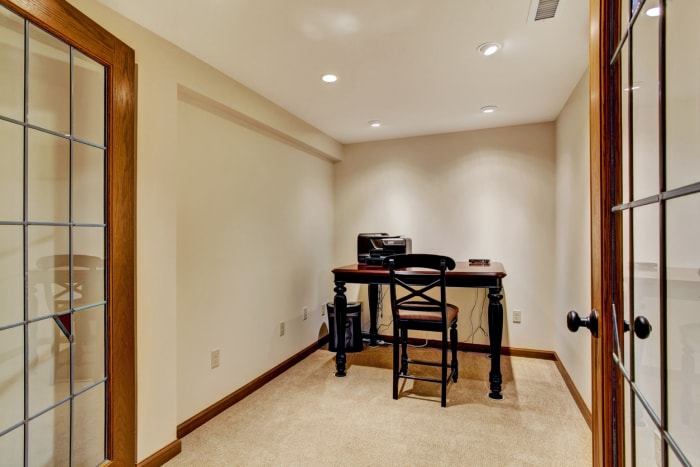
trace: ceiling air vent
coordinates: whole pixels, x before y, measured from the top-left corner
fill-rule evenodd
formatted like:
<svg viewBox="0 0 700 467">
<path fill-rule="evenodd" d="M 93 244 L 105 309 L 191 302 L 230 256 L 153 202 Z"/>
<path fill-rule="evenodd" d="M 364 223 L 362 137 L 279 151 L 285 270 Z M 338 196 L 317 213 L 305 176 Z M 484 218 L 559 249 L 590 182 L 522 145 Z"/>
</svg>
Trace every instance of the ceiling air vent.
<svg viewBox="0 0 700 467">
<path fill-rule="evenodd" d="M 553 18 L 555 16 L 560 0 L 532 0 L 529 18 L 530 21 L 539 21 Z"/>
</svg>

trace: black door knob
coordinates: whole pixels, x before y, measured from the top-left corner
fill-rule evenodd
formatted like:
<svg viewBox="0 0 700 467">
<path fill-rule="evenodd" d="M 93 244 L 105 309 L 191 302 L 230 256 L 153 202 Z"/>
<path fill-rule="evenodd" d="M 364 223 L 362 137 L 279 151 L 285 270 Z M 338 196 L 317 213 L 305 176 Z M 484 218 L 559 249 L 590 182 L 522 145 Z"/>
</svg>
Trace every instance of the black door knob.
<svg viewBox="0 0 700 467">
<path fill-rule="evenodd" d="M 581 327 L 588 328 L 591 333 L 594 337 L 598 337 L 598 315 L 596 310 L 592 310 L 588 317 L 580 317 L 576 311 L 572 310 L 567 315 L 567 327 L 572 332 L 576 332 Z"/>
<path fill-rule="evenodd" d="M 637 337 L 641 339 L 644 339 L 648 338 L 652 330 L 652 327 L 646 317 L 640 315 L 635 318 L 634 323 L 634 332 Z M 624 326 L 625 332 L 629 331 L 631 327 L 628 321 L 625 321 Z"/>
</svg>

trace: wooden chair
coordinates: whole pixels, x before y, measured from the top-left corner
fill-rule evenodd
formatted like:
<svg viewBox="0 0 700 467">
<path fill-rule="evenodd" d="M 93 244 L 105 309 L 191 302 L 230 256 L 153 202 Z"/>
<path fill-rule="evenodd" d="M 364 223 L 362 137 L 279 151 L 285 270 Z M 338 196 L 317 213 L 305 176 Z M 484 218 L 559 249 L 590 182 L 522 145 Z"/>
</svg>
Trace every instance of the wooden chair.
<svg viewBox="0 0 700 467">
<path fill-rule="evenodd" d="M 393 319 L 393 398 L 398 400 L 398 383 L 401 378 L 441 383 L 441 406 L 445 408 L 447 387 L 450 379 L 455 383 L 458 378 L 457 343 L 458 339 L 457 322 L 459 308 L 446 302 L 446 271 L 455 269 L 455 261 L 450 257 L 428 254 L 404 254 L 387 257 L 384 261 L 384 266 L 389 268 L 390 276 L 390 294 Z M 407 352 L 408 330 L 421 330 L 441 333 L 441 362 L 410 359 Z M 441 368 L 441 377 L 437 378 L 409 375 L 409 364 L 433 366 Z M 451 361 L 448 365 L 448 328 L 451 347 Z M 399 366 L 399 346 L 401 346 L 401 360 Z M 438 298 L 428 296 L 431 290 Z M 417 275 L 414 268 L 422 268 Z"/>
</svg>

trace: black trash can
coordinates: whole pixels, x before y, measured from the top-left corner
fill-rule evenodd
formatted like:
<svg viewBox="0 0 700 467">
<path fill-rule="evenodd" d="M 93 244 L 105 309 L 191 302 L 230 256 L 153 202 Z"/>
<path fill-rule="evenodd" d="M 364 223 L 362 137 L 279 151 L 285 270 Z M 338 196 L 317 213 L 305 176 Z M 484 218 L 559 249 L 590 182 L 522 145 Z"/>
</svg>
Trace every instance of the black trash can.
<svg viewBox="0 0 700 467">
<path fill-rule="evenodd" d="M 345 331 L 344 335 L 345 339 L 345 352 L 359 352 L 363 350 L 363 344 L 361 330 L 361 302 L 352 302 L 347 304 L 346 314 Z M 337 351 L 338 333 L 336 329 L 336 319 L 334 305 L 333 301 L 326 304 L 329 324 L 329 351 L 333 352 Z"/>
</svg>

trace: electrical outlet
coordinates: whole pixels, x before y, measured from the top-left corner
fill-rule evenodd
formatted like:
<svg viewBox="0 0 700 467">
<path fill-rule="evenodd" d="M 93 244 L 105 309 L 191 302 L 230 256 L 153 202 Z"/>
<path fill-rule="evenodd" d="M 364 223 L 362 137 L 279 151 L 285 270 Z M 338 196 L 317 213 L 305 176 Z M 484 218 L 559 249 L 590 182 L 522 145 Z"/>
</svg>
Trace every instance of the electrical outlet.
<svg viewBox="0 0 700 467">
<path fill-rule="evenodd" d="M 303 319 L 306 320 L 307 320 L 308 316 L 308 308 L 309 307 L 305 306 L 303 308 Z"/>
<path fill-rule="evenodd" d="M 285 332 L 285 322 L 283 321 L 282 320 L 279 324 L 279 334 L 280 336 L 284 336 Z"/>
<path fill-rule="evenodd" d="M 220 351 L 219 349 L 215 349 L 211 351 L 210 359 L 211 369 L 213 369 L 219 367 L 220 363 Z"/>
<path fill-rule="evenodd" d="M 514 311 L 513 309 L 513 322 L 516 323 L 521 323 L 522 317 L 522 315 L 521 310 L 519 310 L 515 309 Z"/>
</svg>

